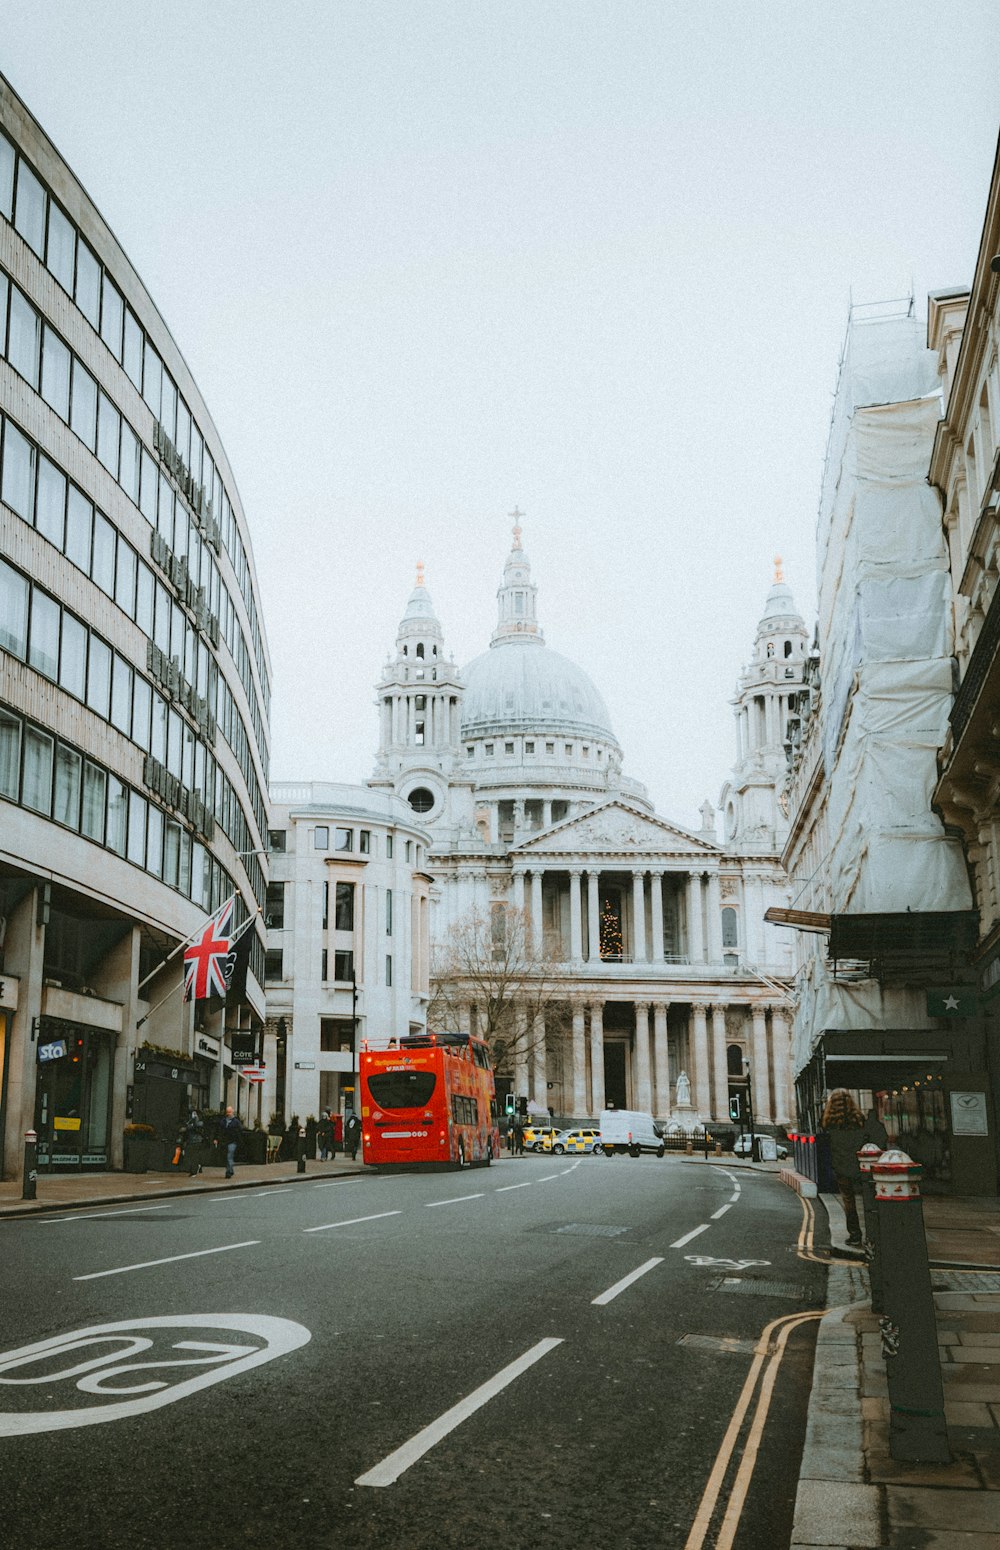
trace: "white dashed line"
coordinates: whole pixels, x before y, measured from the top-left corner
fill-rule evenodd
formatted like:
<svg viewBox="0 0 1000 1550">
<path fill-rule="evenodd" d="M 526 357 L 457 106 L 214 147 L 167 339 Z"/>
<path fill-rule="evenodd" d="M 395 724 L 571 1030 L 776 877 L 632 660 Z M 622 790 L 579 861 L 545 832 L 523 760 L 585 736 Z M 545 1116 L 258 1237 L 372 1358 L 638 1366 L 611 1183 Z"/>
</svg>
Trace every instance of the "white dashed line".
<svg viewBox="0 0 1000 1550">
<path fill-rule="evenodd" d="M 155 1260 L 73 1277 L 74 1281 L 85 1281 L 129 1272 L 190 1259 L 257 1245 L 261 1240 L 248 1240 L 244 1242 L 201 1251 L 196 1251 Z"/>
<path fill-rule="evenodd" d="M 39 1219 L 37 1225 L 54 1225 L 64 1222 L 85 1220 L 95 1217 L 105 1218 L 131 1214 L 137 1214 L 155 1210 L 159 1211 L 171 1209 L 173 1205 L 163 1204 L 140 1206 L 119 1211 L 89 1212 L 69 1216 Z"/>
<path fill-rule="evenodd" d="M 671 1248 L 679 1248 L 684 1246 L 693 1239 L 709 1228 L 710 1223 L 703 1223 L 670 1245 Z"/>
<path fill-rule="evenodd" d="M 656 1257 L 649 1260 L 630 1274 L 622 1279 L 596 1298 L 592 1299 L 592 1305 L 602 1306 L 607 1304 L 638 1279 L 663 1262 L 662 1257 Z"/>
<path fill-rule="evenodd" d="M 716 1212 L 712 1214 L 711 1220 L 717 1220 L 725 1214 L 731 1207 L 732 1202 L 728 1202 L 720 1207 Z"/>
<path fill-rule="evenodd" d="M 425 1208 L 434 1208 L 440 1206 L 449 1205 L 475 1199 L 483 1198 L 484 1192 L 478 1192 L 476 1193 L 467 1195 L 460 1197 L 453 1197 L 445 1200 L 425 1203 Z"/>
<path fill-rule="evenodd" d="M 504 1186 L 499 1188 L 494 1192 L 499 1193 L 521 1188 L 529 1187 L 533 1181 L 525 1181 L 525 1182 L 509 1186 Z"/>
<path fill-rule="evenodd" d="M 400 1210 L 394 1210 L 359 1218 L 351 1219 L 302 1230 L 307 1233 L 315 1233 L 381 1219 L 402 1214 Z"/>
</svg>

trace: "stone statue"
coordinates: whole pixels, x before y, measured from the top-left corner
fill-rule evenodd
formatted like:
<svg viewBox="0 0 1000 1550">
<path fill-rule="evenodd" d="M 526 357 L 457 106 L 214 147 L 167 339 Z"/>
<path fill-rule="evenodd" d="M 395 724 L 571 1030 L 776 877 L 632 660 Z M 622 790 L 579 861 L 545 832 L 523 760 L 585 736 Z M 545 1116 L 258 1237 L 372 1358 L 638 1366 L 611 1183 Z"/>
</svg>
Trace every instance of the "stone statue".
<svg viewBox="0 0 1000 1550">
<path fill-rule="evenodd" d="M 678 1075 L 676 1083 L 676 1103 L 678 1107 L 689 1107 L 691 1103 L 691 1090 L 690 1081 L 685 1071 L 682 1070 Z"/>
</svg>

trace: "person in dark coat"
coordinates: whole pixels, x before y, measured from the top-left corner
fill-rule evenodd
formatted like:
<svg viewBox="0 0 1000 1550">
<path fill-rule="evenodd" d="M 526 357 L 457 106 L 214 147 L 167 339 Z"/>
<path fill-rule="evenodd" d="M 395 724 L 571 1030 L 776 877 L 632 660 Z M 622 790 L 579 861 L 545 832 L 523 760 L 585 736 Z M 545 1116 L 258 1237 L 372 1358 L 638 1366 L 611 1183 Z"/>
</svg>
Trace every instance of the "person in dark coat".
<svg viewBox="0 0 1000 1550">
<path fill-rule="evenodd" d="M 862 1241 L 856 1194 L 860 1181 L 860 1169 L 856 1153 L 868 1138 L 865 1126 L 865 1116 L 846 1089 L 836 1089 L 830 1094 L 822 1116 L 821 1127 L 829 1140 L 831 1163 L 847 1222 L 847 1240 L 849 1244 L 860 1245 Z"/>
<path fill-rule="evenodd" d="M 281 1160 L 288 1161 L 296 1161 L 298 1154 L 299 1120 L 297 1115 L 293 1115 L 290 1120 L 285 1130 L 280 1153 Z"/>
<path fill-rule="evenodd" d="M 329 1113 L 325 1110 L 317 1126 L 316 1136 L 319 1148 L 320 1160 L 327 1161 L 334 1147 L 334 1125 Z"/>
<path fill-rule="evenodd" d="M 233 1178 L 235 1169 L 235 1159 L 237 1147 L 242 1131 L 242 1125 L 236 1114 L 231 1104 L 227 1109 L 220 1125 L 220 1138 L 226 1150 L 226 1178 Z"/>
<path fill-rule="evenodd" d="M 189 1176 L 195 1176 L 202 1171 L 203 1150 L 205 1139 L 204 1122 L 196 1109 L 192 1108 L 183 1128 L 183 1140 L 184 1158 Z"/>
<path fill-rule="evenodd" d="M 361 1140 L 361 1123 L 356 1113 L 352 1111 L 346 1120 L 344 1145 L 345 1151 L 349 1151 L 352 1161 L 356 1161 L 358 1148 Z"/>
</svg>

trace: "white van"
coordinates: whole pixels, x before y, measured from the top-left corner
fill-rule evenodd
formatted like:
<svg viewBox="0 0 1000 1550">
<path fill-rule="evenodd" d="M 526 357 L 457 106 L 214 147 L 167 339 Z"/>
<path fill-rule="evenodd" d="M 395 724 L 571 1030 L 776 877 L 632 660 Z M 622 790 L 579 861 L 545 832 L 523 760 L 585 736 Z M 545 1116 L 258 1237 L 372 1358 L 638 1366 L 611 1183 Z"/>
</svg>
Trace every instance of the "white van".
<svg viewBox="0 0 1000 1550">
<path fill-rule="evenodd" d="M 600 1141 L 604 1156 L 612 1156 L 618 1153 L 626 1153 L 636 1158 L 643 1152 L 651 1152 L 660 1157 L 664 1155 L 665 1147 L 662 1135 L 649 1112 L 612 1109 L 602 1109 L 600 1116 Z"/>
</svg>

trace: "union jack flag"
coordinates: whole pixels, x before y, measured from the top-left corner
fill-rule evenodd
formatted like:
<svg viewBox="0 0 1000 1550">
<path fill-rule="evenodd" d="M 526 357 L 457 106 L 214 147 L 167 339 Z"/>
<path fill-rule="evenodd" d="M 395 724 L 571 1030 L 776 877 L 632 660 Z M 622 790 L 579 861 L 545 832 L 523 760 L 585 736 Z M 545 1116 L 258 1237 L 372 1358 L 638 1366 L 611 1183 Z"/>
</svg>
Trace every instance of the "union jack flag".
<svg viewBox="0 0 1000 1550">
<path fill-rule="evenodd" d="M 235 903 L 235 895 L 224 902 L 199 931 L 184 951 L 185 979 L 184 999 L 199 1001 L 214 995 L 226 997 L 225 966 L 230 950 L 232 920 Z"/>
</svg>

